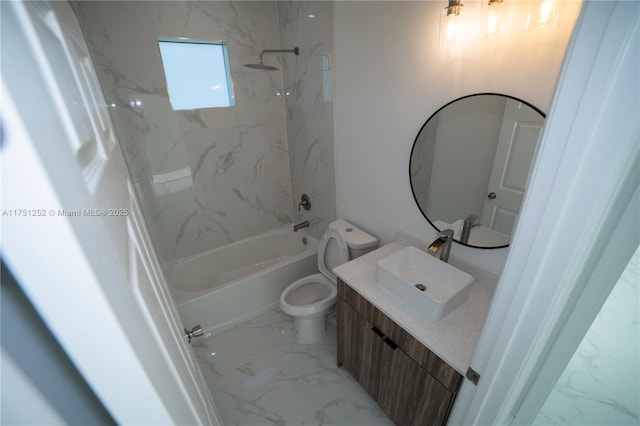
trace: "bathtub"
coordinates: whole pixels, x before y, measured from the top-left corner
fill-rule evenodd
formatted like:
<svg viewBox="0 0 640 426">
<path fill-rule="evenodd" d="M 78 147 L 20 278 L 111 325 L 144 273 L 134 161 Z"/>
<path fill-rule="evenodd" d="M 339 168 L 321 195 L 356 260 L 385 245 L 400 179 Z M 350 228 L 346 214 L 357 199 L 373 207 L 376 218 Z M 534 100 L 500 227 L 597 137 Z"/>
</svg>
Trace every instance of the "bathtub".
<svg viewBox="0 0 640 426">
<path fill-rule="evenodd" d="M 303 231 L 293 232 L 289 226 L 166 264 L 165 272 L 174 301 L 185 328 L 189 329 L 199 323 L 207 333 L 216 334 L 271 309 L 277 305 L 281 293 L 289 284 L 298 279 L 317 272 L 317 257 L 318 241 Z"/>
</svg>

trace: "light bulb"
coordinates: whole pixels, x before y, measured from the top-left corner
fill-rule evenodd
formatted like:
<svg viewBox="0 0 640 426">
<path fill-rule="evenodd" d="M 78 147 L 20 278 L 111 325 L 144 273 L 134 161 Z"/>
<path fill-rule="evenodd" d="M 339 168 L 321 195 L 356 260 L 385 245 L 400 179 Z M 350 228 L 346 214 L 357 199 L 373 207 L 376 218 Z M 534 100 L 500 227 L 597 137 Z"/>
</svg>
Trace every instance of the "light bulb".
<svg viewBox="0 0 640 426">
<path fill-rule="evenodd" d="M 556 10 L 557 6 L 555 0 L 543 0 L 535 3 L 527 17 L 525 26 L 525 30 L 552 28 L 556 27 L 558 22 L 558 14 Z"/>
<path fill-rule="evenodd" d="M 461 40 L 464 27 L 463 18 L 461 11 L 463 5 L 460 2 L 460 0 L 449 0 L 449 6 L 442 11 L 440 17 L 439 40 L 439 47 L 454 46 Z"/>
<path fill-rule="evenodd" d="M 549 22 L 553 9 L 554 5 L 554 1 L 550 0 L 546 0 L 541 3 L 539 11 L 539 15 L 538 24 L 540 27 L 544 27 Z"/>
<path fill-rule="evenodd" d="M 497 35 L 499 29 L 500 21 L 500 14 L 496 12 L 491 11 L 489 14 L 487 18 L 487 36 L 490 37 Z"/>
<path fill-rule="evenodd" d="M 452 42 L 456 40 L 457 34 L 457 25 L 455 21 L 455 18 L 450 18 L 447 23 L 446 26 L 446 30 L 445 35 L 447 43 L 448 42 Z"/>
</svg>

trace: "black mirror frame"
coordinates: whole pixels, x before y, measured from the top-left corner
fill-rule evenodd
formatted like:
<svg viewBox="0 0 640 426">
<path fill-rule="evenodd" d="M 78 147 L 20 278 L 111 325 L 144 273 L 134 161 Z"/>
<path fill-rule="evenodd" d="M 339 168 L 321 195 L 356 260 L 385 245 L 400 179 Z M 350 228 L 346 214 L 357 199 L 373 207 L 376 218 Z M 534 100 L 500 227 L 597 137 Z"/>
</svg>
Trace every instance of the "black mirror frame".
<svg viewBox="0 0 640 426">
<path fill-rule="evenodd" d="M 525 104 L 540 114 L 545 120 L 547 115 L 538 108 L 530 103 L 519 98 L 509 95 L 499 93 L 483 92 L 463 96 L 453 100 L 442 106 L 429 117 L 420 128 L 414 140 L 410 154 L 408 172 L 409 170 L 409 181 L 411 188 L 412 195 L 417 206 L 423 216 L 434 229 L 439 232 L 441 231 L 429 218 L 418 202 L 415 193 L 411 176 L 411 163 L 415 147 L 419 137 L 422 131 L 430 120 L 442 110 L 454 103 L 471 97 L 491 95 L 505 97 Z M 479 249 L 499 249 L 509 247 L 509 244 L 497 246 L 477 246 L 461 242 L 455 239 L 453 241 L 458 244 L 469 247 Z"/>
</svg>

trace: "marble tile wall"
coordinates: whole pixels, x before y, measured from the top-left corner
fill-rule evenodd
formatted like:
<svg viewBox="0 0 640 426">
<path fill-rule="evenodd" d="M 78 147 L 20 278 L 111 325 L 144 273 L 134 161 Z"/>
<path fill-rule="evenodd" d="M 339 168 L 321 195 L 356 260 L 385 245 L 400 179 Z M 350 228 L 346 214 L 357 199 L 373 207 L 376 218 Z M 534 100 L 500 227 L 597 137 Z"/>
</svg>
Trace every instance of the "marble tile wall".
<svg viewBox="0 0 640 426">
<path fill-rule="evenodd" d="M 297 45 L 300 49 L 300 56 L 288 55 L 283 56 L 283 96 L 286 106 L 287 135 L 290 159 L 295 223 L 307 220 L 311 223 L 309 232 L 319 239 L 335 216 L 335 177 L 333 131 L 332 38 L 332 2 L 324 1 L 279 1 L 278 6 L 280 29 L 280 39 L 282 48 L 291 48 Z M 304 192 L 310 197 L 312 208 L 308 211 L 298 210 L 297 206 Z"/>
<path fill-rule="evenodd" d="M 539 425 L 638 425 L 640 421 L 640 292 L 640 248 L 635 253 L 567 366 L 549 395 L 533 424 Z"/>
<path fill-rule="evenodd" d="M 313 200 L 321 196 L 327 199 L 315 204 L 311 212 L 319 217 L 333 216 L 335 197 L 333 191 L 333 142 L 317 135 L 331 129 L 330 108 L 318 108 L 312 99 L 318 91 L 306 86 L 307 61 L 317 61 L 332 46 L 299 38 L 303 53 L 294 76 L 304 102 L 296 102 L 285 111 L 284 101 L 276 93 L 293 80 L 283 80 L 282 72 L 257 71 L 241 66 L 246 63 L 257 63 L 262 48 L 280 48 L 279 18 L 287 17 L 287 28 L 293 28 L 296 15 L 282 10 L 301 10 L 292 3 L 279 11 L 277 2 L 181 2 L 110 1 L 106 2 L 76 2 L 73 6 L 85 33 L 107 101 L 112 105 L 112 115 L 131 175 L 161 260 L 166 262 L 201 252 L 294 222 L 294 204 L 302 191 L 308 191 Z M 228 44 L 230 65 L 236 100 L 235 107 L 174 112 L 170 107 L 157 41 L 157 37 L 184 37 L 202 40 L 225 40 Z M 292 176 L 308 179 L 306 184 L 296 184 L 292 200 Z M 265 56 L 265 60 L 276 65 L 282 60 L 277 56 Z M 305 166 L 289 168 L 290 161 L 306 161 Z M 290 160 L 287 137 L 295 136 Z M 305 168 L 311 168 L 314 174 L 300 173 Z M 309 114 L 303 111 L 306 104 L 313 108 Z M 287 124 L 294 129 L 287 134 Z"/>
</svg>

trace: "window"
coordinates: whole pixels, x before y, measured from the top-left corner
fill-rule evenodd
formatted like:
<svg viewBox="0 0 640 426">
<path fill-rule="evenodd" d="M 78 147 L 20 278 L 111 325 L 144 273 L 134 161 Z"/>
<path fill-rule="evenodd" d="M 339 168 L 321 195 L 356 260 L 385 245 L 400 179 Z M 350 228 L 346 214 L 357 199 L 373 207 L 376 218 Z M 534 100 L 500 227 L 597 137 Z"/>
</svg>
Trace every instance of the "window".
<svg viewBox="0 0 640 426">
<path fill-rule="evenodd" d="M 167 83 L 167 87 L 171 105 L 174 110 L 186 110 L 216 107 L 228 107 L 234 105 L 234 97 L 231 84 L 227 46 L 225 42 L 212 42 L 183 39 L 168 39 L 162 38 L 158 40 Z"/>
</svg>

